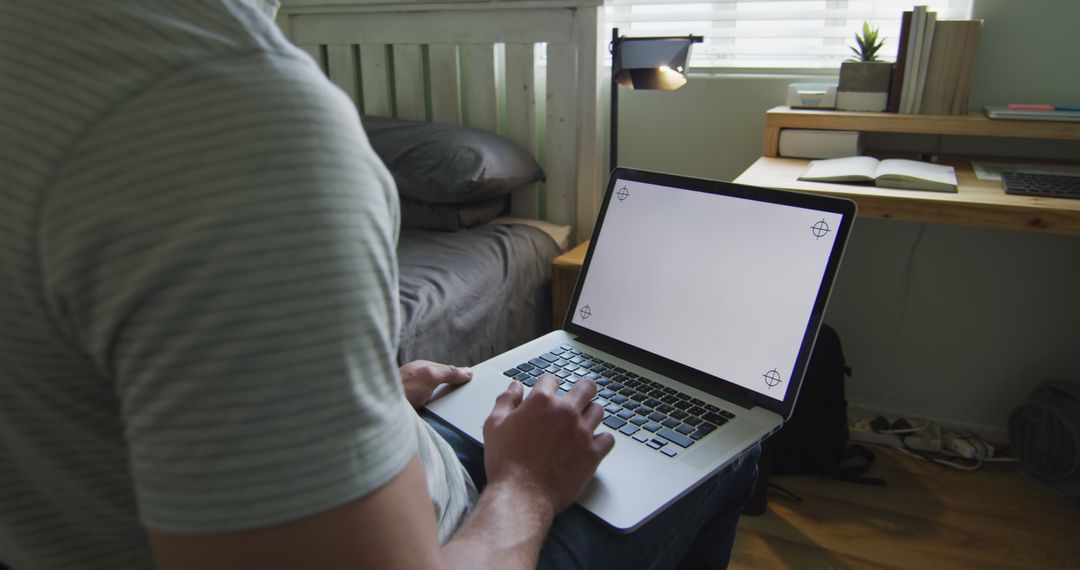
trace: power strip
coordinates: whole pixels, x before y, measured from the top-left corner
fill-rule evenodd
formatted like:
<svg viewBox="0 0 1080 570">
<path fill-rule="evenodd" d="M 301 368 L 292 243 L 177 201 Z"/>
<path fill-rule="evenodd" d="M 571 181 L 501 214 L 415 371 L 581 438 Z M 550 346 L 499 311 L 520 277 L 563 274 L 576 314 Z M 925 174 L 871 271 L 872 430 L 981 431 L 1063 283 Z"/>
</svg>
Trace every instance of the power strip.
<svg viewBox="0 0 1080 570">
<path fill-rule="evenodd" d="M 857 442 L 884 445 L 894 447 L 902 447 L 906 446 L 911 449 L 919 451 L 932 452 L 940 452 L 942 449 L 942 443 L 940 439 L 927 439 L 917 434 L 908 435 L 901 442 L 901 436 L 896 434 L 876 433 L 872 431 L 865 431 L 850 429 L 850 439 Z"/>
<path fill-rule="evenodd" d="M 994 447 L 988 443 L 978 438 L 968 436 L 947 430 L 943 435 L 943 448 L 953 452 L 962 457 L 969 459 L 981 460 L 993 457 L 994 453 Z"/>
<path fill-rule="evenodd" d="M 894 447 L 907 447 L 914 450 L 928 452 L 940 452 L 943 448 L 940 428 L 935 424 L 930 424 L 927 429 L 908 434 L 899 434 L 876 432 L 871 426 L 871 420 L 867 418 L 859 418 L 850 422 L 849 429 L 850 439 L 857 442 L 884 445 Z"/>
</svg>

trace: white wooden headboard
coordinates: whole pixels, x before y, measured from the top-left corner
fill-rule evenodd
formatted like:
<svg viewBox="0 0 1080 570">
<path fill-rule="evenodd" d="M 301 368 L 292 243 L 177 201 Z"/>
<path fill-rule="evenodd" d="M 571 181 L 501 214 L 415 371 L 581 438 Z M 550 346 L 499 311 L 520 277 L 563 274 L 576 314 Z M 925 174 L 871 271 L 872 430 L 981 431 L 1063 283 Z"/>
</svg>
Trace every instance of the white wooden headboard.
<svg viewBox="0 0 1080 570">
<path fill-rule="evenodd" d="M 350 95 L 364 114 L 462 124 L 498 133 L 533 152 L 546 172 L 547 182 L 513 194 L 512 215 L 574 226 L 577 241 L 588 238 L 593 228 L 606 175 L 602 170 L 599 116 L 602 0 L 397 0 L 284 0 L 278 16 L 279 25 L 291 40 L 312 55 L 337 85 Z"/>
</svg>

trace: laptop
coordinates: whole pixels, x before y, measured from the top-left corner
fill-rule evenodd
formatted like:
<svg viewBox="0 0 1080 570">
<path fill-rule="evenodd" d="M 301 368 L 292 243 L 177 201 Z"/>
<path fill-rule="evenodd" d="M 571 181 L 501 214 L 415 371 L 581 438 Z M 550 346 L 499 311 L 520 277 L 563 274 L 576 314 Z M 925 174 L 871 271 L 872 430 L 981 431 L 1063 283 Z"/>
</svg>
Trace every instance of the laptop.
<svg viewBox="0 0 1080 570">
<path fill-rule="evenodd" d="M 564 391 L 585 376 L 598 384 L 597 401 L 606 411 L 599 429 L 613 432 L 616 442 L 578 503 L 616 530 L 630 533 L 779 429 L 792 412 L 855 215 L 855 204 L 849 200 L 622 168 L 613 171 L 563 327 L 475 366 L 473 380 L 459 388 L 437 392 L 427 409 L 481 444 L 483 423 L 511 377 L 530 388 L 544 372 L 559 376 Z"/>
</svg>

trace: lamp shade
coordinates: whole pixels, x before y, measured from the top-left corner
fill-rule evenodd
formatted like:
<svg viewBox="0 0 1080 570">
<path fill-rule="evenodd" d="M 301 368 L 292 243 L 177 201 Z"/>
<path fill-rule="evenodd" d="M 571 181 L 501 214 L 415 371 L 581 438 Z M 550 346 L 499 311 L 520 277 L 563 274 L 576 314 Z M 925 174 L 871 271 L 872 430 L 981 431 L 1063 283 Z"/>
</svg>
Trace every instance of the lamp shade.
<svg viewBox="0 0 1080 570">
<path fill-rule="evenodd" d="M 631 89 L 651 89 L 676 90 L 686 83 L 686 65 L 689 57 L 690 47 L 695 40 L 692 36 L 678 37 L 648 38 L 618 38 L 618 48 L 614 50 L 613 73 L 614 81 Z"/>
</svg>

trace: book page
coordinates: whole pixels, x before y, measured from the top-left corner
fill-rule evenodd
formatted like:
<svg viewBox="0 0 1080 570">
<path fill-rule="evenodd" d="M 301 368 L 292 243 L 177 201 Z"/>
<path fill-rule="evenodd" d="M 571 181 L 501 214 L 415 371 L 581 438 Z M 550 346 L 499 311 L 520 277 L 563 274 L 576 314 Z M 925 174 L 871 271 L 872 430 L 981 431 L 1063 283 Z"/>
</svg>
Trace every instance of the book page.
<svg viewBox="0 0 1080 570">
<path fill-rule="evenodd" d="M 944 185 L 957 186 L 957 180 L 953 166 L 935 164 L 905 159 L 888 159 L 880 161 L 876 173 L 876 178 L 909 179 L 925 180 Z"/>
<path fill-rule="evenodd" d="M 849 157 L 811 161 L 807 169 L 799 178 L 800 180 L 815 181 L 872 181 L 875 177 L 875 173 L 878 167 L 878 160 L 872 157 L 864 156 Z"/>
</svg>

